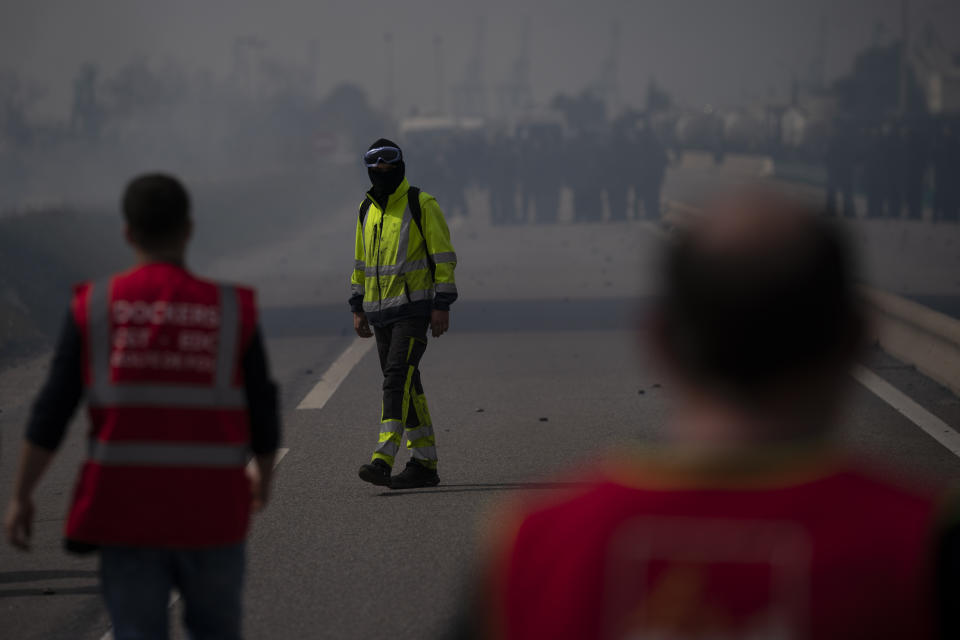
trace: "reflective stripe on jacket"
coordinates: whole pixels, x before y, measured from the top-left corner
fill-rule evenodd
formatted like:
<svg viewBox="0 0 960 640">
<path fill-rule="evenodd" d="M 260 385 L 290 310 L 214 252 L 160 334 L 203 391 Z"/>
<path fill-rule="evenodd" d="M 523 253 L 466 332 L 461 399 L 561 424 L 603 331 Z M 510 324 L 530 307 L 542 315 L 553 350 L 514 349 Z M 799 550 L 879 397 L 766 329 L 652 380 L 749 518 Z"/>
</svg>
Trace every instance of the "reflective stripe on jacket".
<svg viewBox="0 0 960 640">
<path fill-rule="evenodd" d="M 371 324 L 383 323 L 399 317 L 414 315 L 429 315 L 439 294 L 447 306 L 456 298 L 457 292 L 454 276 L 457 258 L 450 240 L 449 230 L 436 200 L 427 193 L 421 192 L 420 200 L 422 235 L 413 219 L 408 200 L 409 182 L 405 179 L 388 200 L 385 213 L 369 194 L 371 202 L 363 221 L 357 220 L 354 269 L 351 278 L 351 294 L 353 299 L 362 299 L 362 308 Z M 428 250 L 435 266 L 432 273 Z"/>
<path fill-rule="evenodd" d="M 250 495 L 244 467 L 248 457 L 249 427 L 240 360 L 255 331 L 256 315 L 253 290 L 203 281 L 172 264 L 150 264 L 103 281 L 78 286 L 71 307 L 84 344 L 84 381 L 91 427 L 87 462 L 83 465 L 66 527 L 68 540 L 104 545 L 176 547 L 201 547 L 237 543 L 244 539 L 248 527 Z"/>
</svg>

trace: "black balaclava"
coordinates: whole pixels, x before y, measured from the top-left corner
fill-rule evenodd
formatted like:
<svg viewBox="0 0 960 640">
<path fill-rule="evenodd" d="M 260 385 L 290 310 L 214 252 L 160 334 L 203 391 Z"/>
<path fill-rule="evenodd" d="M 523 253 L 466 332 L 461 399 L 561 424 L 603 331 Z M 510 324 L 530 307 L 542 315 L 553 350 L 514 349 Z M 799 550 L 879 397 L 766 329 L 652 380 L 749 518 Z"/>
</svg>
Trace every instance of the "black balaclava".
<svg viewBox="0 0 960 640">
<path fill-rule="evenodd" d="M 391 171 L 376 171 L 368 167 L 368 174 L 372 184 L 371 195 L 376 199 L 378 203 L 385 204 L 390 195 L 394 193 L 405 177 L 405 164 L 402 158 L 402 150 L 401 153 L 401 161 L 393 165 Z M 380 147 L 391 146 L 401 148 L 396 143 L 388 139 L 380 138 L 368 147 L 368 151 Z"/>
</svg>

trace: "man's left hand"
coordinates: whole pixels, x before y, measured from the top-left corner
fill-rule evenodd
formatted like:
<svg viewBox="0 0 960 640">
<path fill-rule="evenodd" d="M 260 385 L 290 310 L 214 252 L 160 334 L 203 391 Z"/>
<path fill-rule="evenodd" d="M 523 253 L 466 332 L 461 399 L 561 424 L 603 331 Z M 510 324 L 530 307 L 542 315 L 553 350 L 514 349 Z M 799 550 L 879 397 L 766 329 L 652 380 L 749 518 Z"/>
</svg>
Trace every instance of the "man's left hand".
<svg viewBox="0 0 960 640">
<path fill-rule="evenodd" d="M 449 328 L 449 311 L 434 309 L 431 314 L 431 319 L 430 324 L 432 332 L 432 336 L 436 338 L 442 336 Z"/>
</svg>

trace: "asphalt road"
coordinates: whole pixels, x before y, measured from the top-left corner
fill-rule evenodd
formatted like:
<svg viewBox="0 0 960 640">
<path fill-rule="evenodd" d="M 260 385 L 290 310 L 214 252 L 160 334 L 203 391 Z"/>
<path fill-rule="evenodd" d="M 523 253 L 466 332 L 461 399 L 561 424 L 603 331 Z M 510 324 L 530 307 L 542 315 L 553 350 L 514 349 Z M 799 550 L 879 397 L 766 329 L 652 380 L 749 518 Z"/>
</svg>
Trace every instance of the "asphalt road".
<svg viewBox="0 0 960 640">
<path fill-rule="evenodd" d="M 355 212 L 321 212 L 316 223 L 282 245 L 210 265 L 207 274 L 254 283 L 259 289 L 273 374 L 282 387 L 286 455 L 279 464 L 272 502 L 254 521 L 249 543 L 244 630 L 248 638 L 432 638 L 441 633 L 457 610 L 466 576 L 477 559 L 477 533 L 500 503 L 526 492 L 548 492 L 572 469 L 585 466 L 604 450 L 655 441 L 661 434 L 675 394 L 639 344 L 636 327 L 655 289 L 657 257 L 663 232 L 643 222 L 492 229 L 480 215 L 452 224 L 461 299 L 453 308 L 450 334 L 431 342 L 422 364 L 423 380 L 437 432 L 442 485 L 430 490 L 389 492 L 359 481 L 355 469 L 368 459 L 378 428 L 380 375 L 373 350 L 367 352 L 321 409 L 296 408 L 353 340 L 345 299 Z M 59 548 L 63 519 L 83 447 L 83 418 L 79 416 L 36 497 L 39 510 L 34 550 L 26 555 L 0 545 L 0 637 L 102 639 L 110 627 L 97 594 L 96 558 L 68 556 Z M 960 460 L 884 401 L 851 379 L 849 408 L 837 438 L 856 451 L 879 459 L 899 472 L 960 482 Z M 18 441 L 33 397 L 43 379 L 48 354 L 0 371 L 0 498 L 8 499 Z M 864 363 L 953 428 L 960 428 L 960 399 L 878 351 Z M 671 174 L 668 197 L 695 202 L 717 187 L 739 180 L 737 175 L 706 169 Z"/>
</svg>

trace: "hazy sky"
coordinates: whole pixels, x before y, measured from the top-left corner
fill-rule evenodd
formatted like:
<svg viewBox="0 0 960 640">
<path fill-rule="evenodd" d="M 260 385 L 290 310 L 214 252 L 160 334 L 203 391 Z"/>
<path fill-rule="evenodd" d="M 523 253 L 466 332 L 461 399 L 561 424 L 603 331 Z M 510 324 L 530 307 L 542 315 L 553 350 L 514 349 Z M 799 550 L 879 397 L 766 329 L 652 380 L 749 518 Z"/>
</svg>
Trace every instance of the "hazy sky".
<svg viewBox="0 0 960 640">
<path fill-rule="evenodd" d="M 504 81 L 517 55 L 522 21 L 529 17 L 531 77 L 535 99 L 542 103 L 559 91 L 578 91 L 596 78 L 610 49 L 611 26 L 616 21 L 621 31 L 619 80 L 623 102 L 639 104 L 651 75 L 685 104 L 738 103 L 746 97 L 766 96 L 772 87 L 785 96 L 791 70 L 805 72 L 816 54 L 823 30 L 827 80 L 848 70 L 854 53 L 871 41 L 877 21 L 885 22 L 891 34 L 899 32 L 900 0 L 479 0 L 275 0 L 268 2 L 213 0 L 34 0 L 30 2 L 5 1 L 0 8 L 0 68 L 17 69 L 46 92 L 42 110 L 51 115 L 67 114 L 71 80 L 82 61 L 96 62 L 108 73 L 136 55 L 160 61 L 168 57 L 225 76 L 232 67 L 232 42 L 237 35 L 256 34 L 268 43 L 265 55 L 288 60 L 306 60 L 310 40 L 316 40 L 321 62 L 317 88 L 320 93 L 345 80 L 364 85 L 374 102 L 382 105 L 386 92 L 385 31 L 394 33 L 397 113 L 404 113 L 415 103 L 428 111 L 437 102 L 433 39 L 440 34 L 444 42 L 444 74 L 447 85 L 460 82 L 474 49 L 477 17 L 486 19 L 486 82 L 491 88 Z M 960 20 L 958 0 L 911 0 L 912 22 L 934 21 L 944 39 L 956 43 Z"/>
</svg>

